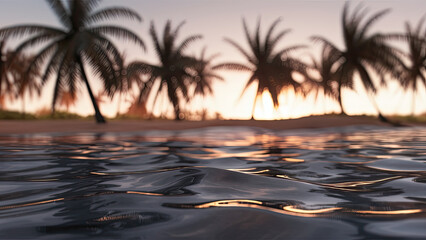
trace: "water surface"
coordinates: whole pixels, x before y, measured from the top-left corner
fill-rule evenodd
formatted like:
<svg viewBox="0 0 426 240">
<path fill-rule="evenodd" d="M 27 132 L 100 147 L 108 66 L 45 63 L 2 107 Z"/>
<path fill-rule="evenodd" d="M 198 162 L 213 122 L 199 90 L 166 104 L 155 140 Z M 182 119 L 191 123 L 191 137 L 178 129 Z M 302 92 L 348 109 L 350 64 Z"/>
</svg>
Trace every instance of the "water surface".
<svg viewBox="0 0 426 240">
<path fill-rule="evenodd" d="M 120 134 L 37 135 L 20 135 L 0 136 L 0 239 L 255 239 L 426 239 L 426 128 L 392 128 L 348 127 L 332 129 L 276 132 L 255 128 L 215 128 L 172 132 L 160 131 Z"/>
</svg>

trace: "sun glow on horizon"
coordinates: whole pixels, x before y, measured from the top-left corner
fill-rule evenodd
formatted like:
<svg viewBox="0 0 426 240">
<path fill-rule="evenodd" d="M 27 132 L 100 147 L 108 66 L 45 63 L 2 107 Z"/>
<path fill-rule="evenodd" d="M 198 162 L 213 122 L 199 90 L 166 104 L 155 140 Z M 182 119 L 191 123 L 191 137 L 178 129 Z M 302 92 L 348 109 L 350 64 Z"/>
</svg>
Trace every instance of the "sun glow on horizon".
<svg viewBox="0 0 426 240">
<path fill-rule="evenodd" d="M 120 51 L 126 52 L 126 63 L 133 60 L 141 60 L 156 64 L 157 60 L 149 34 L 149 25 L 152 20 L 160 31 L 166 20 L 171 19 L 174 25 L 186 20 L 179 37 L 179 41 L 193 34 L 200 34 L 204 37 L 186 49 L 188 54 L 198 56 L 202 48 L 207 46 L 207 56 L 220 53 L 214 64 L 225 62 L 237 62 L 245 64 L 247 60 L 232 46 L 222 39 L 229 38 L 240 44 L 244 49 L 248 48 L 242 24 L 242 18 L 246 19 L 250 32 L 255 29 L 257 18 L 261 18 L 262 34 L 265 34 L 270 23 L 280 17 L 282 21 L 276 30 L 291 29 L 291 33 L 286 36 L 277 48 L 299 45 L 307 45 L 306 50 L 291 52 L 292 56 L 308 64 L 311 55 L 317 56 L 321 46 L 310 41 L 309 36 L 316 35 L 326 36 L 339 47 L 343 47 L 340 23 L 343 1 L 274 1 L 266 3 L 258 0 L 245 1 L 243 5 L 235 4 L 223 10 L 224 1 L 208 1 L 194 5 L 195 1 L 186 1 L 176 5 L 173 1 L 158 1 L 108 0 L 103 2 L 101 7 L 121 5 L 134 9 L 145 19 L 141 24 L 132 21 L 114 22 L 118 25 L 125 25 L 143 39 L 148 49 L 145 53 L 131 43 L 115 40 Z M 239 97 L 251 74 L 245 72 L 218 71 L 225 81 L 213 83 L 214 95 L 203 98 L 196 97 L 189 103 L 182 101 L 181 108 L 187 111 L 200 111 L 207 108 L 209 118 L 214 118 L 216 113 L 226 119 L 247 119 L 251 118 L 256 88 L 255 84 L 249 87 L 239 101 Z M 297 95 L 291 89 L 279 94 L 279 108 L 274 108 L 270 93 L 265 91 L 260 95 L 255 107 L 254 118 L 260 120 L 296 118 L 314 114 L 337 113 L 341 110 L 337 102 L 323 96 L 321 91 L 316 99 L 313 93 L 305 97 Z M 424 13 L 425 1 L 391 1 L 372 1 L 364 4 L 372 13 L 387 8 L 393 9 L 390 13 L 374 25 L 370 32 L 403 32 L 405 21 L 415 25 Z M 0 14 L 0 27 L 32 22 L 50 26 L 60 26 L 55 16 L 44 0 L 28 0 L 22 5 L 19 1 L 8 1 L 2 5 L 2 14 Z M 411 114 L 412 106 L 412 92 L 403 90 L 395 81 L 390 82 L 389 87 L 380 89 L 375 99 L 384 115 L 401 114 Z M 343 106 L 348 114 L 377 114 L 358 79 L 355 79 L 357 86 L 355 90 L 344 89 Z M 30 99 L 26 94 L 24 106 L 21 99 L 6 103 L 6 109 L 20 111 L 23 107 L 28 112 L 34 113 L 43 108 L 50 108 L 53 94 L 53 78 L 43 88 L 42 97 Z M 125 113 L 130 104 L 131 95 L 121 97 L 121 103 L 118 103 L 118 95 L 100 105 L 101 112 L 107 117 L 114 117 L 117 112 Z M 70 112 L 91 116 L 94 112 L 86 89 L 81 84 L 77 104 L 69 108 Z M 163 115 L 173 119 L 173 109 L 164 93 L 159 98 L 156 106 L 152 109 L 152 97 L 147 103 L 147 108 L 157 116 Z M 426 110 L 426 90 L 421 84 L 419 90 L 416 94 L 415 114 L 423 114 Z M 97 93 L 103 87 L 99 80 L 90 75 L 89 79 L 93 92 Z M 14 46 L 23 39 L 10 43 Z M 217 11 L 221 11 L 221 18 L 217 17 Z M 173 8 L 163 8 L 167 3 Z M 21 10 L 16 8 L 21 5 Z M 136 89 L 133 94 L 137 95 Z"/>
</svg>

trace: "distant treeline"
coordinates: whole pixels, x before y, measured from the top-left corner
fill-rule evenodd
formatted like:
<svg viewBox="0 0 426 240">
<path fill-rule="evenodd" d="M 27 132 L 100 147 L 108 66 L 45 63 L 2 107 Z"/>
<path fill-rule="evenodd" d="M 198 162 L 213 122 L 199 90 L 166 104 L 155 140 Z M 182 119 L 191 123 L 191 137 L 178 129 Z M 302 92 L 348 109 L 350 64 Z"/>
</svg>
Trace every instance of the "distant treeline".
<svg viewBox="0 0 426 240">
<path fill-rule="evenodd" d="M 52 100 L 52 113 L 58 103 L 67 109 L 74 104 L 80 93 L 78 85 L 83 84 L 88 92 L 95 111 L 95 118 L 98 123 L 106 122 L 98 107 L 103 93 L 111 98 L 118 95 L 120 104 L 123 95 L 128 95 L 133 89 L 138 88 L 138 95 L 133 97 L 133 111 L 140 111 L 147 115 L 146 103 L 149 96 L 153 98 L 153 110 L 162 93 L 166 92 L 176 120 L 184 119 L 186 114 L 185 105 L 198 95 L 203 97 L 214 94 L 212 86 L 214 81 L 223 81 L 220 71 L 226 70 L 250 72 L 250 76 L 242 93 L 252 84 L 257 85 L 256 96 L 253 102 L 252 111 L 253 116 L 257 98 L 265 92 L 269 92 L 275 108 L 279 106 L 279 95 L 290 89 L 303 96 L 312 93 L 329 97 L 339 103 L 342 114 L 346 114 L 342 104 L 342 89 L 354 89 L 355 77 L 359 78 L 381 120 L 388 121 L 381 113 L 375 100 L 375 95 L 381 86 L 385 86 L 391 80 L 399 82 L 401 87 L 414 93 L 412 107 L 414 112 L 416 92 L 423 91 L 426 84 L 426 30 L 423 17 L 416 26 L 406 23 L 405 33 L 371 33 L 370 28 L 390 11 L 384 10 L 369 15 L 361 4 L 350 11 L 349 2 L 344 5 L 341 21 L 343 32 L 344 48 L 339 48 L 331 41 L 321 36 L 311 36 L 312 42 L 322 45 L 321 56 L 317 59 L 313 57 L 309 63 L 293 57 L 295 52 L 306 47 L 301 45 L 278 48 L 284 37 L 289 33 L 289 29 L 278 30 L 279 19 L 273 22 L 267 30 L 265 35 L 261 34 L 260 20 L 252 32 L 243 19 L 243 28 L 249 47 L 246 48 L 228 37 L 224 39 L 246 58 L 246 63 L 227 62 L 212 64 L 217 55 L 206 56 L 205 49 L 197 56 L 188 55 L 186 51 L 192 43 L 200 40 L 202 35 L 191 35 L 178 42 L 177 37 L 184 23 L 174 26 L 169 20 L 159 34 L 154 23 L 150 24 L 149 34 L 154 46 L 153 50 L 158 58 L 158 64 L 150 64 L 141 59 L 124 65 L 124 56 L 111 40 L 112 38 L 136 43 L 142 50 L 146 51 L 146 44 L 138 35 L 126 28 L 115 25 L 102 24 L 103 21 L 124 18 L 141 22 L 141 16 L 134 10 L 123 7 L 98 8 L 99 0 L 71 0 L 65 1 L 47 0 L 62 26 L 60 28 L 34 24 L 10 26 L 0 29 L 0 106 L 3 108 L 6 99 L 22 99 L 25 112 L 25 94 L 39 95 L 48 80 L 55 79 Z M 103 91 L 95 96 L 87 74 L 87 67 L 102 81 Z M 5 46 L 8 40 L 17 38 L 21 40 L 17 47 L 6 51 Z M 408 46 L 408 51 L 403 51 L 391 45 L 392 42 L 402 42 Z M 36 48 L 37 52 L 32 55 L 26 54 L 28 50 Z M 381 83 L 373 81 L 377 76 Z"/>
</svg>

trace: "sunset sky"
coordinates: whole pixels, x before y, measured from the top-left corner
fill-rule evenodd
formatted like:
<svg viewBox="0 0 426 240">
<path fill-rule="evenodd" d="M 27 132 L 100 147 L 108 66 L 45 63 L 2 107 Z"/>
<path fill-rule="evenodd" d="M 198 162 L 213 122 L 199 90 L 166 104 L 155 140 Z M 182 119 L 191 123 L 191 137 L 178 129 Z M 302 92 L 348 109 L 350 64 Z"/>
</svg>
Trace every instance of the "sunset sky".
<svg viewBox="0 0 426 240">
<path fill-rule="evenodd" d="M 130 42 L 116 42 L 119 47 L 128 57 L 126 61 L 140 60 L 157 63 L 148 32 L 150 21 L 154 22 L 158 32 L 163 29 L 165 23 L 169 18 L 175 26 L 182 21 L 186 22 L 180 33 L 180 41 L 189 35 L 201 34 L 204 38 L 188 48 L 187 54 L 199 55 L 202 48 L 207 45 L 207 55 L 221 53 L 215 63 L 231 61 L 245 63 L 245 59 L 230 45 L 223 41 L 224 37 L 230 38 L 247 48 L 247 44 L 242 27 L 242 18 L 246 19 L 250 29 L 254 30 L 257 19 L 261 18 L 263 33 L 277 17 L 282 19 L 277 31 L 289 28 L 293 31 L 285 37 L 281 43 L 282 47 L 305 43 L 309 47 L 293 54 L 308 63 L 310 54 L 318 57 L 320 46 L 308 40 L 311 35 L 321 35 L 335 43 L 338 47 L 342 47 L 341 17 L 344 1 L 338 0 L 312 0 L 308 1 L 284 0 L 122 0 L 105 0 L 100 4 L 100 8 L 108 6 L 127 6 L 137 11 L 145 20 L 141 23 L 126 21 L 114 22 L 118 25 L 125 26 L 140 36 L 147 46 L 147 53 Z M 226 71 L 220 71 L 221 75 L 225 78 L 226 82 L 218 82 L 214 84 L 215 95 L 203 100 L 204 106 L 208 108 L 210 113 L 218 112 L 227 118 L 250 118 L 255 91 L 254 85 L 238 102 L 239 96 L 250 74 Z M 281 107 L 276 111 L 273 110 L 271 100 L 265 95 L 256 108 L 255 119 L 291 118 L 340 110 L 337 104 L 321 97 L 315 102 L 313 96 L 309 96 L 304 100 L 290 92 L 280 96 Z M 392 8 L 391 12 L 375 24 L 371 32 L 403 32 L 405 21 L 417 26 L 421 17 L 426 14 L 426 0 L 401 0 L 395 1 L 371 0 L 362 2 L 369 10 L 370 14 L 386 8 Z M 38 24 L 59 26 L 57 19 L 44 0 L 1 0 L 0 5 L 0 27 L 18 24 Z M 380 91 L 376 98 L 379 106 L 385 114 L 411 114 L 411 93 L 404 92 L 394 80 L 389 87 Z M 376 113 L 362 87 L 359 83 L 357 92 L 345 90 L 343 99 L 347 114 Z M 50 107 L 53 88 L 53 79 L 45 86 L 41 99 L 27 100 L 27 109 L 33 112 L 43 107 Z M 81 84 L 78 104 L 69 110 L 85 115 L 94 113 L 86 90 Z M 102 112 L 109 117 L 114 116 L 117 110 L 117 96 L 112 102 L 108 100 L 100 106 Z M 426 112 L 426 90 L 422 87 L 416 99 L 416 113 Z M 100 88 L 100 81 L 89 77 L 96 94 Z M 19 110 L 22 106 L 20 101 L 6 104 L 8 108 Z M 194 99 L 198 102 L 186 107 L 199 109 L 201 99 Z M 125 111 L 130 103 L 122 101 L 121 112 Z M 405 50 L 404 44 L 395 43 L 395 45 Z M 157 105 L 156 113 L 161 107 L 166 110 L 167 106 Z M 361 1 L 351 1 L 351 7 L 356 5 Z M 12 48 L 17 43 L 9 43 Z M 148 110 L 152 104 L 148 101 Z"/>
</svg>

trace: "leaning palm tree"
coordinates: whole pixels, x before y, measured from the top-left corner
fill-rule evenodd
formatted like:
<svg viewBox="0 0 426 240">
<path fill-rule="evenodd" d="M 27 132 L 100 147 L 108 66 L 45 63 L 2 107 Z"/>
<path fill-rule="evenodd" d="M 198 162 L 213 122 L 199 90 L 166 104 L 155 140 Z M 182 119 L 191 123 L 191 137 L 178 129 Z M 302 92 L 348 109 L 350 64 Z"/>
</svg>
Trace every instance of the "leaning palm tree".
<svg viewBox="0 0 426 240">
<path fill-rule="evenodd" d="M 403 88 L 407 90 L 411 90 L 413 94 L 412 107 L 412 113 L 414 116 L 415 108 L 415 97 L 419 87 L 419 81 L 426 87 L 426 31 L 423 27 L 424 22 L 426 18 L 422 18 L 419 23 L 415 29 L 412 28 L 409 23 L 406 23 L 406 37 L 408 41 L 409 52 L 408 55 L 408 60 L 410 65 L 404 65 L 404 73 L 401 77 L 400 82 Z"/>
<path fill-rule="evenodd" d="M 367 34 L 373 24 L 390 11 L 385 9 L 373 15 L 362 23 L 366 13 L 358 6 L 350 17 L 348 11 L 349 6 L 348 1 L 344 7 L 342 17 L 343 33 L 345 50 L 340 50 L 328 40 L 319 36 L 312 37 L 313 40 L 321 42 L 331 49 L 331 55 L 335 55 L 340 58 L 338 82 L 338 94 L 339 102 L 341 102 L 342 94 L 342 87 L 354 88 L 354 76 L 358 74 L 369 97 L 378 113 L 380 120 L 389 122 L 381 113 L 373 96 L 377 92 L 377 88 L 372 79 L 371 70 L 380 76 L 382 84 L 385 84 L 385 75 L 390 74 L 394 77 L 399 76 L 401 69 L 401 61 L 399 57 L 399 51 L 386 43 L 388 35 L 379 33 Z"/>
<path fill-rule="evenodd" d="M 247 51 L 237 43 L 231 39 L 225 38 L 225 41 L 232 45 L 246 58 L 249 64 L 233 63 L 225 63 L 218 66 L 214 69 L 227 69 L 241 71 L 250 71 L 251 75 L 241 95 L 242 96 L 251 84 L 257 83 L 257 88 L 252 110 L 252 119 L 254 119 L 254 113 L 257 99 L 265 91 L 270 93 L 273 101 L 274 107 L 278 107 L 279 103 L 278 98 L 282 91 L 291 88 L 297 93 L 304 93 L 302 86 L 295 78 L 293 73 L 298 72 L 306 76 L 307 65 L 290 56 L 291 52 L 304 46 L 294 46 L 277 50 L 276 49 L 281 39 L 291 30 L 285 30 L 273 35 L 274 31 L 281 19 L 276 20 L 269 28 L 264 40 L 262 41 L 260 35 L 260 19 L 255 32 L 252 36 L 249 31 L 244 18 L 243 23 L 244 29 L 249 46 L 249 51 Z"/>
<path fill-rule="evenodd" d="M 108 37 L 119 37 L 133 41 L 144 48 L 144 43 L 136 34 L 122 27 L 111 25 L 97 25 L 102 21 L 123 17 L 135 20 L 141 21 L 141 17 L 133 10 L 122 7 L 111 7 L 99 10 L 95 10 L 100 0 L 69 0 L 65 1 L 47 0 L 62 25 L 62 28 L 34 24 L 13 26 L 0 29 L 0 37 L 28 37 L 25 41 L 18 45 L 15 52 L 21 52 L 29 48 L 43 44 L 30 65 L 27 72 L 42 67 L 46 63 L 42 80 L 43 85 L 52 74 L 56 72 L 56 80 L 53 92 L 52 110 L 54 111 L 58 95 L 65 86 L 71 93 L 76 91 L 78 80 L 82 81 L 88 90 L 95 112 L 96 122 L 101 123 L 105 122 L 94 96 L 86 74 L 85 64 L 90 66 L 95 74 L 101 78 L 105 90 L 111 96 L 120 78 L 117 74 L 117 66 L 121 65 L 122 60 L 118 50 Z"/>
<path fill-rule="evenodd" d="M 159 65 L 153 65 L 145 62 L 137 61 L 128 65 L 128 73 L 130 76 L 134 75 L 145 74 L 149 76 L 147 82 L 142 86 L 139 100 L 147 99 L 142 95 L 147 95 L 153 92 L 153 88 L 154 82 L 159 81 L 159 86 L 154 93 L 154 105 L 158 97 L 164 89 L 167 91 L 167 96 L 173 107 L 175 116 L 175 120 L 179 120 L 184 116 L 181 116 L 181 102 L 183 97 L 185 101 L 189 101 L 190 97 L 188 93 L 188 87 L 193 80 L 190 70 L 196 62 L 196 60 L 187 56 L 184 52 L 191 43 L 201 38 L 201 35 L 193 35 L 186 38 L 181 43 L 177 43 L 178 32 L 184 23 L 179 24 L 174 30 L 172 30 L 171 21 L 167 21 L 163 33 L 162 39 L 160 39 L 155 29 L 154 23 L 151 23 L 150 34 L 154 44 L 154 48 L 159 60 Z"/>
</svg>

